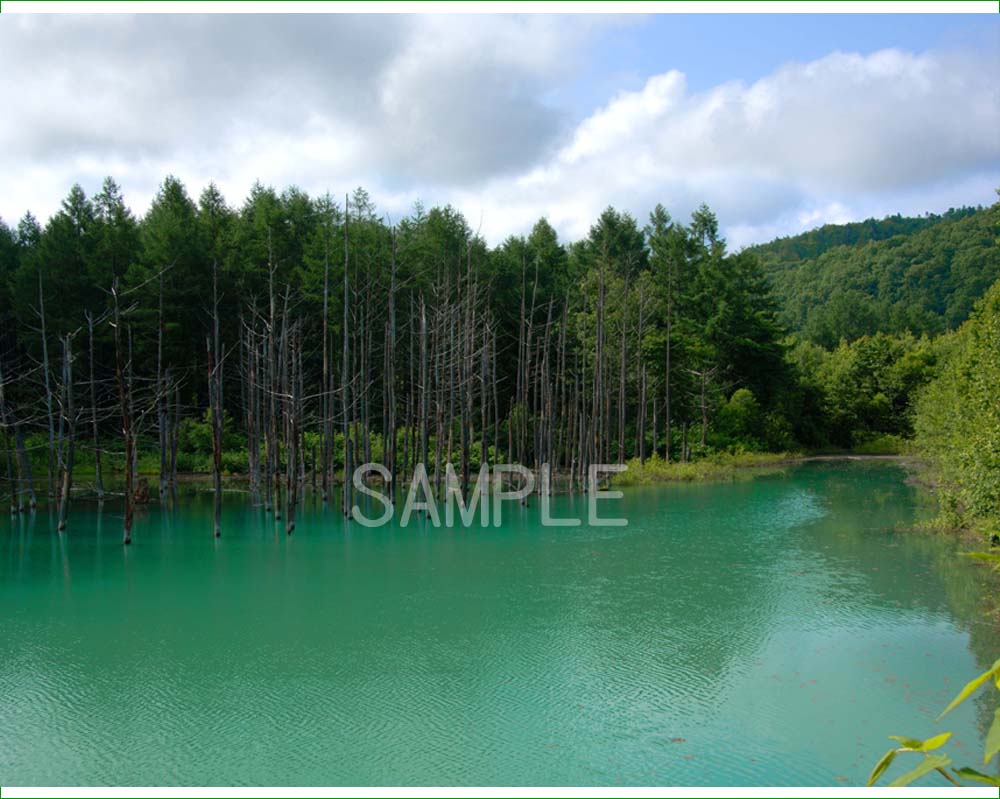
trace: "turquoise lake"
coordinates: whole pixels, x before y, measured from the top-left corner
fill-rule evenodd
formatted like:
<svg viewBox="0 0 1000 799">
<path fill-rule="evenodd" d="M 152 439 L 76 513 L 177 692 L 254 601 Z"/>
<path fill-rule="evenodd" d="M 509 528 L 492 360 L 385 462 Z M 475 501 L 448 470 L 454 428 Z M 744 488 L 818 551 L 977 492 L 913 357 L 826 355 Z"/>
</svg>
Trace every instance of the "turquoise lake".
<svg viewBox="0 0 1000 799">
<path fill-rule="evenodd" d="M 76 501 L 63 536 L 48 511 L 0 520 L 0 785 L 860 785 L 895 734 L 923 737 L 953 729 L 953 753 L 982 770 L 983 707 L 969 702 L 938 725 L 933 720 L 964 683 L 1000 656 L 1000 642 L 980 619 L 983 567 L 958 556 L 954 540 L 909 529 L 934 511 L 897 464 L 879 462 L 810 463 L 752 480 L 626 489 L 624 499 L 602 505 L 602 514 L 629 518 L 628 527 L 541 527 L 539 508 L 507 505 L 501 528 L 445 529 L 423 523 L 370 529 L 345 522 L 337 509 L 306 498 L 292 537 L 237 490 L 225 496 L 221 540 L 212 538 L 210 494 L 185 495 L 175 508 L 148 507 L 137 518 L 132 547 L 121 547 L 121 506 Z M 553 514 L 587 516 L 584 499 L 556 496 Z"/>
</svg>

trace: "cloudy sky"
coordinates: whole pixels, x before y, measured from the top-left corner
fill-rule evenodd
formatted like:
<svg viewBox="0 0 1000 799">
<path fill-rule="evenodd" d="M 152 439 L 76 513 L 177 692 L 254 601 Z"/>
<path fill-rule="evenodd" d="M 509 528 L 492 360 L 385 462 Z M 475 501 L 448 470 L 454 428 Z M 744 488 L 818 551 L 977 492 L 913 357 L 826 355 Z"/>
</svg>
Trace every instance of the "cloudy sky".
<svg viewBox="0 0 1000 799">
<path fill-rule="evenodd" d="M 567 239 L 582 236 L 601 209 L 611 203 L 643 218 L 657 201 L 680 217 L 705 200 L 717 211 L 730 242 L 737 246 L 831 222 L 992 202 L 1000 176 L 1000 17 L 943 15 L 431 16 L 168 16 L 134 15 L 27 16 L 0 15 L 0 69 L 6 87 L 0 124 L 0 217 L 13 224 L 27 209 L 48 218 L 74 181 L 95 192 L 105 174 L 116 176 L 135 212 L 142 214 L 166 173 L 178 175 L 195 195 L 213 179 L 233 204 L 241 203 L 253 181 L 337 194 L 363 184 L 383 211 L 398 219 L 419 199 L 427 205 L 452 202 L 492 244 L 546 216 Z"/>
</svg>

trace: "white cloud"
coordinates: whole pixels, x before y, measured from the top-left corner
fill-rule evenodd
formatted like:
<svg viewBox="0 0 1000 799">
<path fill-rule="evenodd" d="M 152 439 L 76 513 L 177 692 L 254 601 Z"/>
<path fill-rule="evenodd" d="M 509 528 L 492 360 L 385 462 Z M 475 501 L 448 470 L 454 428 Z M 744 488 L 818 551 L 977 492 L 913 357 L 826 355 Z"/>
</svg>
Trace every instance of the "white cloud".
<svg viewBox="0 0 1000 799">
<path fill-rule="evenodd" d="M 684 214 L 704 200 L 717 210 L 735 244 L 874 213 L 921 212 L 939 207 L 919 204 L 921 197 L 954 204 L 989 201 L 990 182 L 1000 183 L 1000 97 L 992 76 L 1000 72 L 998 55 L 970 57 L 931 53 L 916 55 L 888 49 L 868 56 L 839 53 L 805 64 L 791 64 L 749 86 L 734 81 L 700 94 L 687 93 L 682 74 L 670 72 L 649 78 L 641 90 L 621 93 L 586 119 L 550 161 L 514 179 L 495 180 L 472 195 L 464 195 L 462 205 L 483 204 L 491 233 L 497 237 L 508 227 L 546 214 L 570 237 L 579 237 L 609 202 L 643 216 L 658 201 Z M 893 197 L 908 207 L 892 206 Z"/>
<path fill-rule="evenodd" d="M 337 15 L 114 16 L 4 17 L 0 20 L 0 64 L 8 89 L 0 128 L 1 178 L 19 193 L 5 192 L 0 211 L 9 218 L 30 207 L 43 215 L 51 214 L 73 180 L 95 186 L 113 163 L 132 166 L 117 174 L 132 200 L 151 197 L 168 168 L 193 185 L 213 179 L 234 189 L 232 199 L 240 199 L 255 178 L 283 185 L 293 182 L 311 189 L 342 189 L 365 183 L 377 194 L 407 192 L 417 185 L 435 191 L 525 169 L 552 150 L 569 121 L 564 109 L 551 106 L 544 99 L 549 87 L 571 79 L 588 40 L 619 21 L 611 17 Z M 50 173 L 61 188 L 50 195 Z"/>
<path fill-rule="evenodd" d="M 0 127 L 0 214 L 12 222 L 28 207 L 43 217 L 54 211 L 74 180 L 94 190 L 106 173 L 117 177 L 134 209 L 142 213 L 167 172 L 183 178 L 193 194 L 215 179 L 231 202 L 240 203 L 253 181 L 338 193 L 363 184 L 396 219 L 420 196 L 426 203 L 452 202 L 493 242 L 526 229 L 543 214 L 568 238 L 580 237 L 608 203 L 630 210 L 641 220 L 657 201 L 682 218 L 704 200 L 717 211 L 732 244 L 738 245 L 832 221 L 990 201 L 990 188 L 1000 183 L 1000 96 L 991 76 L 1000 73 L 1000 53 L 912 53 L 888 50 L 865 56 L 838 52 L 808 63 L 791 63 L 750 85 L 732 81 L 695 94 L 677 70 L 651 76 L 639 90 L 621 92 L 588 114 L 551 102 L 566 95 L 603 33 L 621 19 L 574 16 L 195 16 L 5 17 L 0 19 L 0 65 L 9 86 Z"/>
</svg>

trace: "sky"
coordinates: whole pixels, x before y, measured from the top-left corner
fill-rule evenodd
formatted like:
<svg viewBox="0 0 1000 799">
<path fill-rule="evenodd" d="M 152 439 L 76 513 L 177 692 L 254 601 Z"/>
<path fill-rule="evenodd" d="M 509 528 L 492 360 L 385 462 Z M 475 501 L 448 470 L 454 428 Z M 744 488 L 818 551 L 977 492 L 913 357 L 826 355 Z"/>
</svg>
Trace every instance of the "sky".
<svg viewBox="0 0 1000 799">
<path fill-rule="evenodd" d="M 213 180 L 233 206 L 240 206 L 256 179 L 280 189 L 293 184 L 313 194 L 343 193 L 363 185 L 390 220 L 405 216 L 415 205 L 453 204 L 491 245 L 526 231 L 544 215 L 567 241 L 581 238 L 608 204 L 644 220 L 657 202 L 680 220 L 703 202 L 712 206 L 733 249 L 828 223 L 993 203 L 1000 173 L 1000 15 L 985 15 L 306 15 L 1 15 L 0 68 L 5 88 L 0 127 L 0 217 L 13 226 L 27 209 L 45 221 L 76 182 L 92 195 L 106 174 L 115 176 L 135 214 L 144 214 L 166 174 L 178 176 L 195 198 Z"/>
</svg>

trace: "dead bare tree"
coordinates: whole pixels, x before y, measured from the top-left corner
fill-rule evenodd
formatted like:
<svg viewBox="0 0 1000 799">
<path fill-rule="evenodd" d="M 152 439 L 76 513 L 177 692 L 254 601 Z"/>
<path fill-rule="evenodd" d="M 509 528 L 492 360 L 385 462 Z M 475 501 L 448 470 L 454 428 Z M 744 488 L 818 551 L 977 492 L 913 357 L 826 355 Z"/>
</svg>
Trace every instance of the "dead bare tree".
<svg viewBox="0 0 1000 799">
<path fill-rule="evenodd" d="M 111 290 L 112 305 L 112 323 L 114 338 L 116 381 L 121 419 L 121 428 L 124 445 L 125 458 L 123 544 L 127 546 L 131 543 L 131 536 L 134 519 L 135 489 L 135 458 L 136 446 L 132 396 L 131 364 L 130 353 L 127 361 L 125 347 L 122 341 L 122 313 L 120 305 L 118 278 L 114 277 Z"/>
<path fill-rule="evenodd" d="M 37 500 L 30 461 L 27 456 L 24 440 L 23 427 L 18 418 L 17 410 L 13 408 L 7 399 L 5 391 L 6 381 L 1 357 L 0 359 L 0 423 L 4 428 L 6 437 L 12 429 L 14 435 L 15 459 L 17 478 L 16 497 L 15 501 L 15 486 L 11 483 L 11 498 L 18 512 L 23 511 L 23 497 L 25 490 L 28 495 L 28 509 L 34 511 L 37 506 Z"/>
<path fill-rule="evenodd" d="M 627 388 L 627 345 L 630 273 L 626 272 L 622 298 L 620 302 L 620 309 L 622 316 L 620 320 L 620 353 L 618 399 L 618 414 L 617 463 L 623 463 L 625 459 L 625 429 L 627 408 L 626 404 Z"/>
<path fill-rule="evenodd" d="M 165 499 L 167 490 L 168 476 L 168 416 L 166 408 L 166 394 L 163 383 L 164 376 L 163 369 L 163 349 L 164 327 L 163 302 L 163 273 L 161 269 L 159 276 L 157 331 L 157 373 L 156 377 L 157 393 L 157 410 L 160 464 L 159 473 L 159 494 L 161 502 Z"/>
<path fill-rule="evenodd" d="M 328 497 L 330 470 L 332 427 L 331 379 L 330 359 L 329 302 L 330 238 L 326 235 L 325 242 L 322 309 L 322 366 L 321 415 L 322 419 L 321 440 L 322 499 L 325 503 Z"/>
<path fill-rule="evenodd" d="M 55 434 L 54 405 L 50 379 L 50 365 L 49 361 L 42 275 L 40 270 L 38 276 L 38 289 L 39 303 L 37 311 L 40 322 L 40 331 L 43 359 L 42 363 L 46 413 L 48 425 L 48 482 L 47 489 L 49 497 L 53 497 L 55 493 L 55 455 L 56 449 Z"/>
<path fill-rule="evenodd" d="M 95 374 L 94 343 L 94 325 L 104 320 L 104 314 L 96 320 L 88 309 L 85 313 L 88 329 L 89 377 L 89 384 L 91 415 L 91 423 L 95 469 L 95 488 L 99 502 L 104 499 L 102 460 L 98 420 L 98 411 Z"/>
<path fill-rule="evenodd" d="M 212 335 L 206 341 L 210 413 L 211 419 L 213 459 L 213 519 L 214 537 L 221 537 L 222 465 L 223 402 L 223 356 L 219 324 L 218 269 L 217 261 L 213 261 L 213 290 Z M 158 407 L 163 407 L 158 397 Z"/>
<path fill-rule="evenodd" d="M 10 481 L 12 512 L 21 512 L 23 508 L 23 494 L 27 489 L 29 500 L 29 509 L 34 510 L 37 504 L 30 464 L 26 455 L 21 427 L 14 410 L 8 406 L 5 390 L 6 383 L 1 358 L 0 361 L 0 423 L 4 430 L 7 458 L 8 474 Z M 10 456 L 9 434 L 12 429 L 14 434 L 15 454 L 17 481 L 15 486 L 13 475 L 13 468 Z"/>
<path fill-rule="evenodd" d="M 391 232 L 391 249 L 390 284 L 388 298 L 388 315 L 385 360 L 385 370 L 386 374 L 384 400 L 385 411 L 384 440 L 384 460 L 390 475 L 390 482 L 395 486 L 397 452 L 396 429 L 397 425 L 396 416 L 397 411 L 396 390 L 396 344 L 397 330 L 396 311 L 397 273 L 396 250 L 396 233 L 394 227 Z"/>
<path fill-rule="evenodd" d="M 341 398 L 343 415 L 344 459 L 344 466 L 342 488 L 342 512 L 345 517 L 350 518 L 352 512 L 351 485 L 352 457 L 351 434 L 352 411 L 350 369 L 350 335 L 349 312 L 351 299 L 349 277 L 350 255 L 349 232 L 349 220 L 350 214 L 349 197 L 345 197 L 344 240 L 343 307 L 342 338 L 343 338 L 341 388 Z"/>
<path fill-rule="evenodd" d="M 298 390 L 297 371 L 300 363 L 296 355 L 297 339 L 295 326 L 285 322 L 282 338 L 283 387 L 282 391 L 287 463 L 285 472 L 286 486 L 286 534 L 291 535 L 295 528 L 295 519 L 297 500 L 298 477 L 297 473 L 298 433 Z"/>
<path fill-rule="evenodd" d="M 60 450 L 61 489 L 58 516 L 57 530 L 62 532 L 66 527 L 72 486 L 75 455 L 75 439 L 76 417 L 74 406 L 74 395 L 72 365 L 73 361 L 72 346 L 73 334 L 67 334 L 62 337 L 63 359 L 61 398 L 61 427 L 65 424 L 65 447 Z"/>
</svg>

